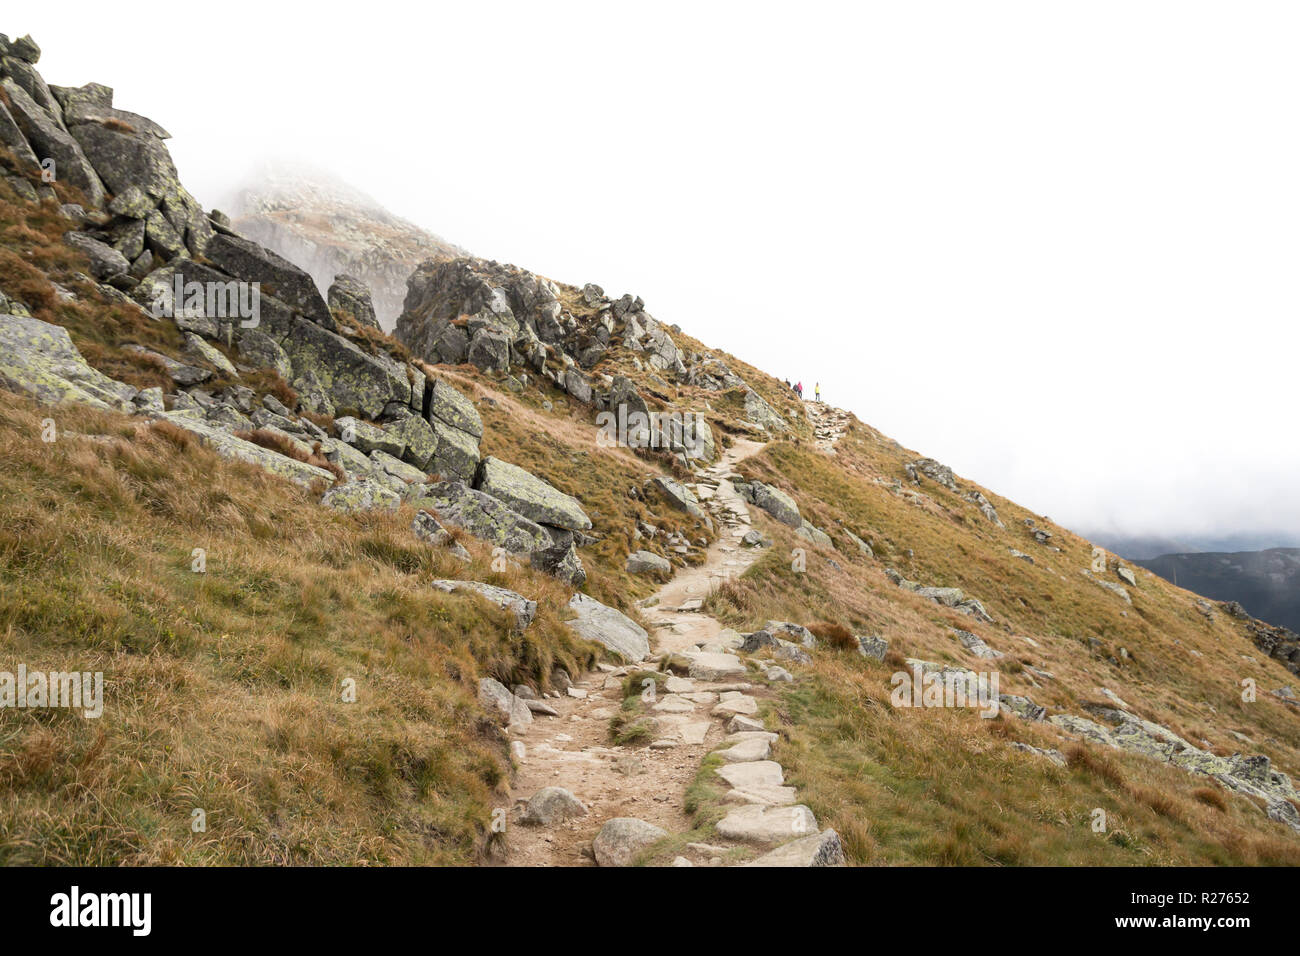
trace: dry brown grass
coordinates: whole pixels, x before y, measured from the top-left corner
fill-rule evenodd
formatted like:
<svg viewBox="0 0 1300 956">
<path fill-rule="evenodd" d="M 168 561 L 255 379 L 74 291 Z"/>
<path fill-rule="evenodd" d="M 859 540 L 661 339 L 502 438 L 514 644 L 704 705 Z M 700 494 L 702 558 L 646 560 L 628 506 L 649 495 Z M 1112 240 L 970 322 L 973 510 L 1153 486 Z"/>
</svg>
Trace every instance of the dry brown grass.
<svg viewBox="0 0 1300 956">
<path fill-rule="evenodd" d="M 523 566 L 494 573 L 488 548 L 467 539 L 474 560 L 469 567 L 413 538 L 409 507 L 394 515 L 345 516 L 319 506 L 306 492 L 246 464 L 224 461 L 177 429 L 76 408 L 44 409 L 7 392 L 0 404 L 0 504 L 0 641 L 5 657 L 35 668 L 103 671 L 106 713 L 96 722 L 62 712 L 0 711 L 0 863 L 179 864 L 465 863 L 480 858 L 508 768 L 504 738 L 475 701 L 478 676 L 545 686 L 554 667 L 590 668 L 595 654 L 560 623 L 570 593 L 559 582 Z M 514 634 L 512 617 L 470 595 L 448 595 L 427 587 L 433 577 L 471 577 L 518 590 L 539 601 L 537 621 L 523 634 Z M 41 421 L 54 416 L 61 436 L 53 445 L 40 441 Z M 206 809 L 208 833 L 190 832 L 190 810 Z M 358 703 L 340 701 L 342 679 L 357 680 Z M 206 550 L 206 574 L 192 572 L 194 548 Z"/>
<path fill-rule="evenodd" d="M 263 429 L 249 431 L 237 431 L 234 436 L 293 459 L 328 471 L 335 476 L 336 484 L 347 481 L 346 473 L 341 467 L 323 456 L 319 442 L 315 442 L 310 451 L 303 450 L 292 438 L 281 433 Z"/>
</svg>

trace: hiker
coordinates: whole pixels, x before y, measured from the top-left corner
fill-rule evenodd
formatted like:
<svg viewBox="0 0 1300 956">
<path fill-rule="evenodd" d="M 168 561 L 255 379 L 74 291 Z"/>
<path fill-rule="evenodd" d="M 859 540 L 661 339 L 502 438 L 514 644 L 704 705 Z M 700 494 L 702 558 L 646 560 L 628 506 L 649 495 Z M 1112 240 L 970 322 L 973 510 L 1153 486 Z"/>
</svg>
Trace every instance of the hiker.
<svg viewBox="0 0 1300 956">
<path fill-rule="evenodd" d="M 820 384 L 816 382 L 815 387 L 815 401 L 821 404 L 822 398 L 821 400 Z"/>
<path fill-rule="evenodd" d="M 801 382 L 797 382 L 794 387 L 796 393 L 802 400 L 803 392 L 803 388 Z"/>
</svg>

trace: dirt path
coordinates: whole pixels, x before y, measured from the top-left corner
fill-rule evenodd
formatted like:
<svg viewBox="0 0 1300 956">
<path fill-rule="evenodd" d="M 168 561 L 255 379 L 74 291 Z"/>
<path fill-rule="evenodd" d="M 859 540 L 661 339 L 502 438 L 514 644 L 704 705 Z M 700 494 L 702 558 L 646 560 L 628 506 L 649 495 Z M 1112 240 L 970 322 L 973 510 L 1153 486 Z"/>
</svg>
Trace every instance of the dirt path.
<svg viewBox="0 0 1300 956">
<path fill-rule="evenodd" d="M 702 758 L 724 740 L 727 714 L 712 715 L 723 694 L 737 696 L 736 684 L 675 678 L 683 693 L 664 696 L 656 712 L 663 735 L 653 742 L 616 746 L 609 739 L 609 722 L 621 706 L 624 675 L 633 668 L 605 666 L 580 678 L 574 688 L 585 696 L 550 699 L 559 716 L 538 716 L 520 739 L 525 751 L 511 789 L 507 829 L 507 866 L 570 866 L 595 865 L 587 853 L 594 836 L 609 818 L 635 817 L 674 833 L 691 828 L 684 806 L 686 790 L 695 777 Z M 749 528 L 749 510 L 727 479 L 736 464 L 764 448 L 761 442 L 739 440 L 692 486 L 720 529 L 701 566 L 680 570 L 643 605 L 654 655 L 680 651 L 716 637 L 722 629 L 719 621 L 698 611 L 678 609 L 704 599 L 719 582 L 742 573 L 758 556 L 758 549 L 743 548 L 740 540 Z M 565 787 L 587 807 L 586 815 L 549 827 L 519 826 L 517 807 L 543 787 Z"/>
</svg>

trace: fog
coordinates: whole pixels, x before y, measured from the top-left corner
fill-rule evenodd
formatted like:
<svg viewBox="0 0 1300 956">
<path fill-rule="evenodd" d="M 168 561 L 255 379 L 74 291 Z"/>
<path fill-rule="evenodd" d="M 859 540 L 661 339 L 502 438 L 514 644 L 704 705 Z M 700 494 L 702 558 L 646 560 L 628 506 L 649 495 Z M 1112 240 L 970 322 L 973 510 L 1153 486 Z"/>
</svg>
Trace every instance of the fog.
<svg viewBox="0 0 1300 956">
<path fill-rule="evenodd" d="M 1183 535 L 1300 534 L 1295 411 L 1300 244 L 1297 12 L 1291 5 L 1182 3 L 652 4 L 316 4 L 303 13 L 250 3 L 105 15 L 101 4 L 28 5 L 11 11 L 3 30 L 34 35 L 45 51 L 39 66 L 49 83 L 103 82 L 116 88 L 116 104 L 164 124 L 184 183 L 207 205 L 217 202 L 263 159 L 303 161 L 337 174 L 399 214 L 470 250 L 563 280 L 641 294 L 652 314 L 777 375 L 822 385 L 825 398 L 972 480 L 1076 529 Z"/>
</svg>

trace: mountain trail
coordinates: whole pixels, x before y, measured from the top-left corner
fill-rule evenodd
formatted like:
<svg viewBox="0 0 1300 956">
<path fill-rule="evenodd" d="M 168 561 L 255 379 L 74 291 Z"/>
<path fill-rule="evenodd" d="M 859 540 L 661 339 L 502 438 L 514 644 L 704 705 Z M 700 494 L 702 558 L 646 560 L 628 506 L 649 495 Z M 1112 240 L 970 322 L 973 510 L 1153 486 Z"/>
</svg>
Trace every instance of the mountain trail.
<svg viewBox="0 0 1300 956">
<path fill-rule="evenodd" d="M 832 455 L 836 454 L 834 446 L 847 432 L 850 415 L 846 410 L 833 407 L 824 402 L 804 401 L 807 416 L 814 428 L 816 447 Z"/>
<path fill-rule="evenodd" d="M 619 746 L 610 739 L 610 721 L 622 707 L 624 677 L 643 665 L 603 666 L 574 682 L 578 695 L 549 700 L 558 712 L 556 717 L 538 716 L 520 739 L 526 749 L 511 787 L 506 866 L 596 865 L 589 850 L 593 839 L 609 819 L 632 817 L 676 834 L 692 828 L 685 807 L 686 794 L 704 757 L 729 739 L 724 725 L 737 713 L 753 713 L 752 698 L 766 694 L 740 676 L 712 680 L 673 678 L 674 692 L 663 694 L 653 708 L 661 737 Z M 748 508 L 730 482 L 736 464 L 763 449 L 762 442 L 738 440 L 717 463 L 702 472 L 693 487 L 722 531 L 699 566 L 682 569 L 641 605 L 656 655 L 687 652 L 718 637 L 724 628 L 698 606 L 719 583 L 742 573 L 762 552 L 740 544 L 751 523 Z M 520 806 L 544 787 L 563 787 L 585 805 L 585 814 L 548 826 L 521 825 Z M 691 846 L 700 863 L 718 865 L 731 842 L 718 846 Z M 765 743 L 746 743 L 758 760 L 768 757 Z M 776 765 L 764 759 L 763 769 L 770 777 Z M 792 811 L 786 806 L 771 812 Z"/>
</svg>

